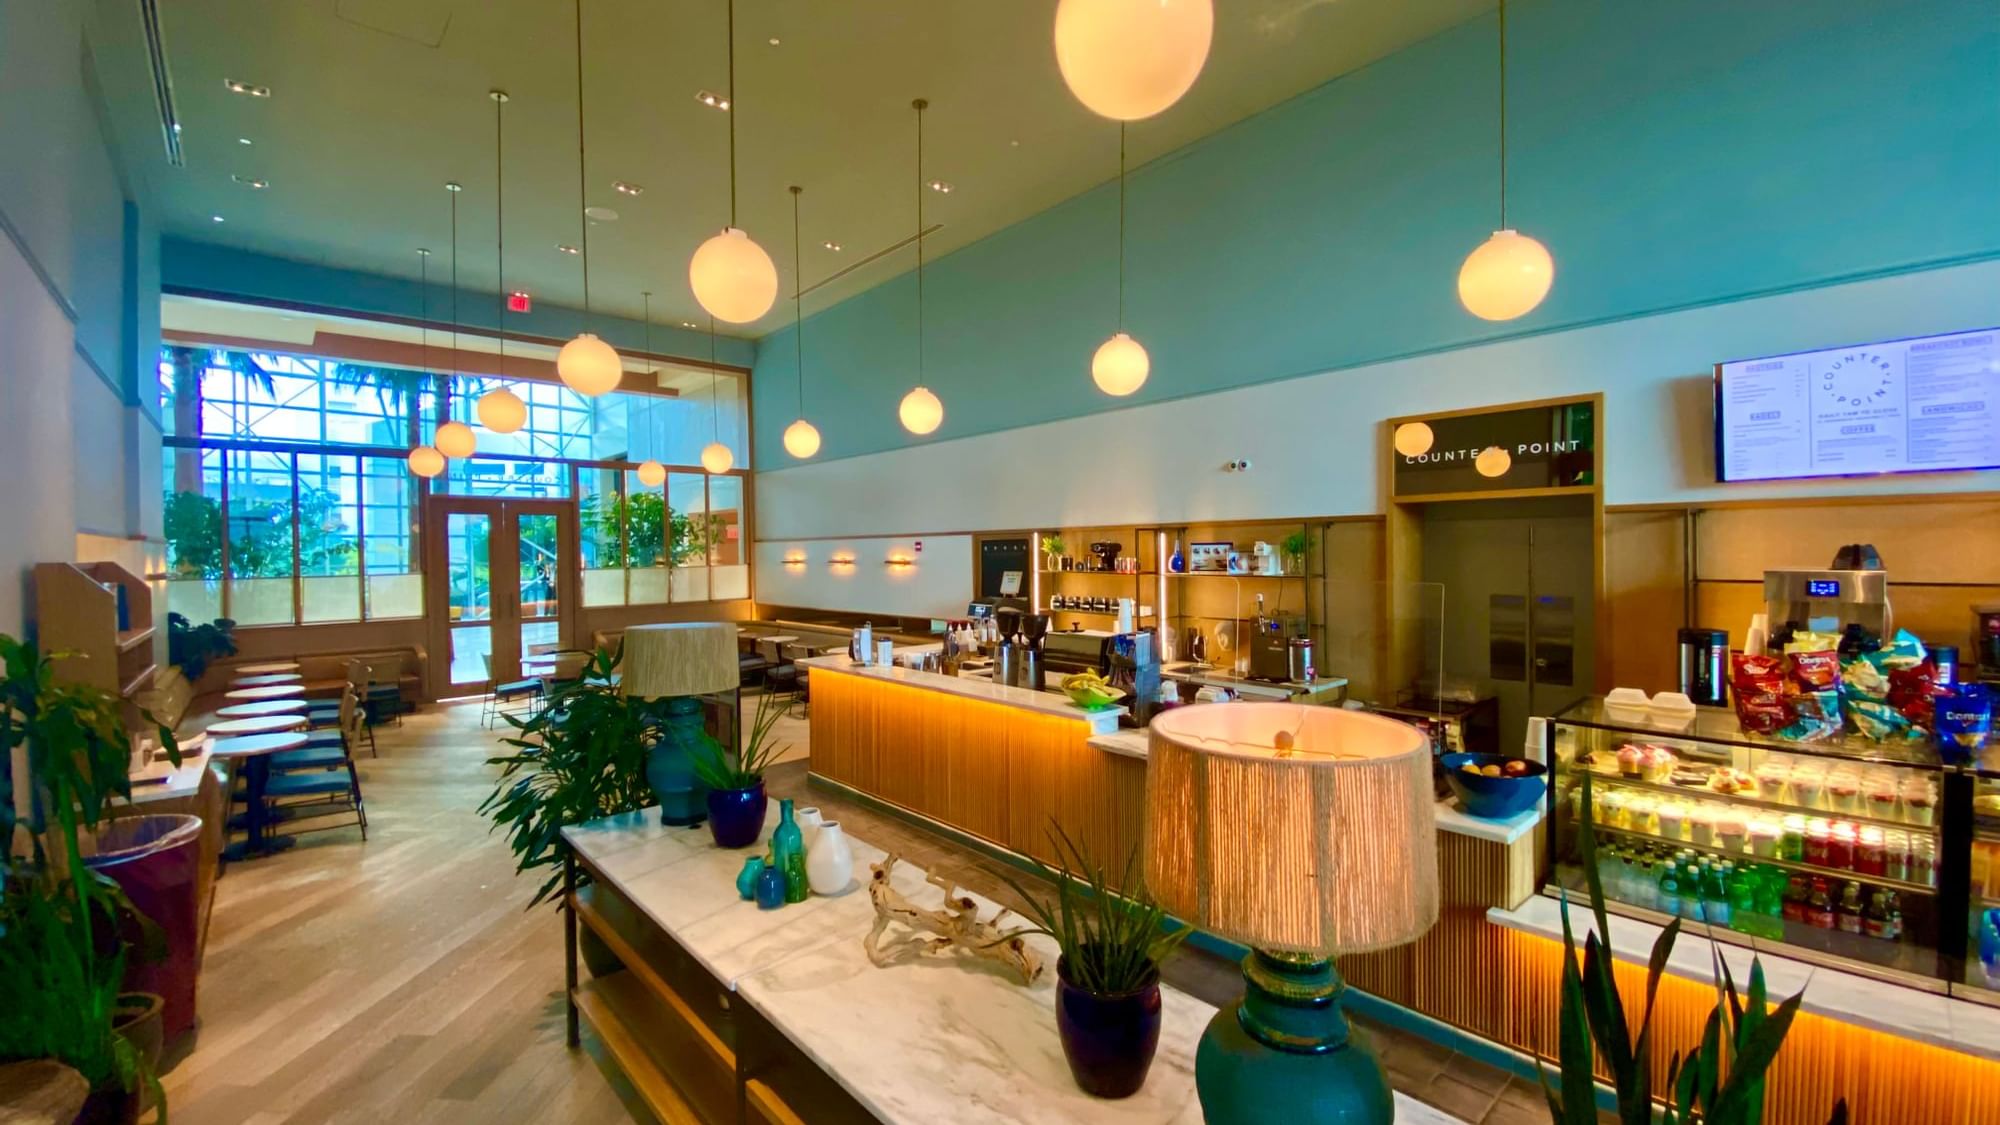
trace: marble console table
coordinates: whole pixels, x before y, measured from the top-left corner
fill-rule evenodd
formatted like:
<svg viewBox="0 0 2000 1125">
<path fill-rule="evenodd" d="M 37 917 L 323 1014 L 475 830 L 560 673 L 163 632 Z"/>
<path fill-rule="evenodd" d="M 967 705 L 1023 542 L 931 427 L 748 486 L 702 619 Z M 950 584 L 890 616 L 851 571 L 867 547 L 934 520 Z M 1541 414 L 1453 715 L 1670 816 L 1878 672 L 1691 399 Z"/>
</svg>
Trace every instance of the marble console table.
<svg viewBox="0 0 2000 1125">
<path fill-rule="evenodd" d="M 1193 1051 L 1214 1008 L 1177 990 L 1165 989 L 1162 1042 L 1146 1087 L 1130 1099 L 1104 1102 L 1081 1093 L 1068 1074 L 1053 1019 L 1055 949 L 1046 939 L 1032 938 L 1047 968 L 1031 989 L 991 963 L 914 959 L 877 969 L 861 947 L 875 916 L 862 884 L 882 851 L 855 839 L 857 883 L 844 895 L 763 911 L 737 897 L 733 880 L 747 852 L 714 848 L 706 829 L 663 828 L 649 809 L 564 830 L 574 853 L 572 875 L 589 875 L 589 885 L 572 890 L 576 910 L 568 915 L 572 1045 L 579 1016 L 589 1021 L 655 1114 L 668 1122 L 823 1122 L 962 1123 L 1156 1122 L 1192 1125 L 1203 1120 L 1193 1083 Z M 586 980 L 577 972 L 575 926 L 580 923 L 605 942 L 626 968 Z M 940 905 L 943 893 L 925 882 L 924 873 L 906 862 L 893 875 L 896 888 L 924 907 Z M 1398 1094 L 1398 1120 L 1408 1125 L 1442 1125 L 1456 1120 Z M 994 904 L 976 896 L 988 917 Z"/>
</svg>

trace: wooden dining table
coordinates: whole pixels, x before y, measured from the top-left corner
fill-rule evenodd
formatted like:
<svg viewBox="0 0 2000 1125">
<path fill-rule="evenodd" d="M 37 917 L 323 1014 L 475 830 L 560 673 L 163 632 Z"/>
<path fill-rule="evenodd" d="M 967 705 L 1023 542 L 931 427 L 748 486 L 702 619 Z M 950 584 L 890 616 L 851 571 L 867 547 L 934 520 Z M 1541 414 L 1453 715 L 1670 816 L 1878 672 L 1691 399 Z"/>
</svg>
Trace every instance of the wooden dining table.
<svg viewBox="0 0 2000 1125">
<path fill-rule="evenodd" d="M 299 729 L 308 721 L 303 713 L 292 713 L 230 718 L 208 725 L 205 733 L 212 738 L 220 738 L 284 732 Z"/>
<path fill-rule="evenodd" d="M 290 844 L 290 840 L 274 840 L 268 831 L 270 823 L 264 801 L 264 796 L 269 774 L 269 755 L 306 746 L 309 738 L 302 732 L 294 731 L 286 733 L 266 733 L 210 740 L 208 752 L 211 758 L 241 764 L 247 788 L 248 809 L 245 819 L 247 842 L 241 849 L 231 847 L 224 852 L 231 859 L 245 858 L 252 855 L 267 855 Z"/>
<path fill-rule="evenodd" d="M 272 699 L 228 705 L 217 710 L 216 715 L 223 719 L 284 715 L 294 715 L 303 716 L 309 708 L 309 703 L 302 698 Z"/>
<path fill-rule="evenodd" d="M 235 688 L 225 693 L 225 698 L 232 700 L 247 701 L 262 701 L 286 699 L 304 700 L 304 687 L 299 684 L 283 684 L 279 685 L 256 686 Z"/>
</svg>

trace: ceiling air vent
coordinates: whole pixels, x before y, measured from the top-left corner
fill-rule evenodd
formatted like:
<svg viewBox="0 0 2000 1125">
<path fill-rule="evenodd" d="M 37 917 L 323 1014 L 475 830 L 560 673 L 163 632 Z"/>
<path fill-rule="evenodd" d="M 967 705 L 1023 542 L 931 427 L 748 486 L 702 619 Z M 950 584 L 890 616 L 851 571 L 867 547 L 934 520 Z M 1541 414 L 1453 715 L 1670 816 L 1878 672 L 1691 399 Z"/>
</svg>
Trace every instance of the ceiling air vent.
<svg viewBox="0 0 2000 1125">
<path fill-rule="evenodd" d="M 158 0 L 137 0 L 144 31 L 149 65 L 161 124 L 164 147 L 169 164 L 175 167 L 184 167 L 184 156 L 180 136 L 181 128 L 174 99 L 172 84 L 164 43 Z"/>
</svg>

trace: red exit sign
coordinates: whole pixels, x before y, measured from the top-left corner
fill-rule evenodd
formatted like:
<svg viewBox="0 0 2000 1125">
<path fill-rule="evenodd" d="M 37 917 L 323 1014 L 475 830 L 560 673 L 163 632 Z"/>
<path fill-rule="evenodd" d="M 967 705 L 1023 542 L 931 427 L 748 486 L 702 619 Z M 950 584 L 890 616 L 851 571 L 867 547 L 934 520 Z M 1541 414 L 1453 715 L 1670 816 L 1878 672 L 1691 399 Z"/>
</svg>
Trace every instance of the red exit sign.
<svg viewBox="0 0 2000 1125">
<path fill-rule="evenodd" d="M 526 291 L 514 291 L 507 296 L 507 307 L 510 312 L 519 313 L 530 313 L 532 305 L 532 298 Z"/>
</svg>

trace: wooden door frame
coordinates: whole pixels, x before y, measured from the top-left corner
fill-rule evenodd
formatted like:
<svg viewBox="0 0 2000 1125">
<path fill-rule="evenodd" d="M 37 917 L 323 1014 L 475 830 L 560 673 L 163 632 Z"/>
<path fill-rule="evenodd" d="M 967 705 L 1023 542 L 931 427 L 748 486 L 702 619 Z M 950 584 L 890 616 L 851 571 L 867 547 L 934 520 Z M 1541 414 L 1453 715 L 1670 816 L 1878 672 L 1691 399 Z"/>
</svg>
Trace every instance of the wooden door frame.
<svg viewBox="0 0 2000 1125">
<path fill-rule="evenodd" d="M 578 622 L 581 587 L 580 548 L 577 506 L 573 499 L 480 497 L 433 493 L 424 499 L 423 524 L 433 532 L 425 537 L 424 552 L 428 639 L 431 647 L 428 692 L 431 699 L 486 692 L 495 684 L 519 677 L 505 674 L 505 670 L 519 668 L 519 633 L 521 618 L 517 516 L 531 514 L 556 514 L 558 564 L 555 569 L 559 647 L 573 647 Z M 456 685 L 451 681 L 452 621 L 449 615 L 448 518 L 454 514 L 483 515 L 488 518 L 488 543 L 491 655 L 487 681 Z"/>
</svg>

